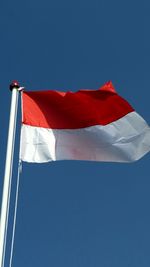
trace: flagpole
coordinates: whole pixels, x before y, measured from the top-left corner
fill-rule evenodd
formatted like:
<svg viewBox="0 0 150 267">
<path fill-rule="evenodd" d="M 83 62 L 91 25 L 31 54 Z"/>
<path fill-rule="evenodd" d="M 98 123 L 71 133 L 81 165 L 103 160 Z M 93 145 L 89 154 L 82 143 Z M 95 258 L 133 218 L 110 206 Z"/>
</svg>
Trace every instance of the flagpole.
<svg viewBox="0 0 150 267">
<path fill-rule="evenodd" d="M 15 139 L 16 125 L 17 115 L 18 101 L 18 97 L 20 89 L 19 85 L 17 81 L 13 81 L 10 86 L 10 90 L 12 91 L 11 105 L 10 110 L 9 127 L 8 132 L 7 149 L 6 154 L 5 168 L 4 177 L 3 191 L 2 198 L 1 210 L 0 223 L 0 267 L 4 267 L 5 254 L 6 244 L 6 240 L 8 221 L 9 208 L 10 198 L 11 185 L 12 175 L 12 169 L 13 163 L 14 147 Z"/>
</svg>

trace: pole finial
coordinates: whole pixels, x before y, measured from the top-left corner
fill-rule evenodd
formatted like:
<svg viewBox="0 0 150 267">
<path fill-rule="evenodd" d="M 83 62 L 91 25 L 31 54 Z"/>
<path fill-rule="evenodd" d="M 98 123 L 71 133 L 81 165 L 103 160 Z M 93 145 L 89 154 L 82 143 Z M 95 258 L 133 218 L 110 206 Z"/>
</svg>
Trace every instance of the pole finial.
<svg viewBox="0 0 150 267">
<path fill-rule="evenodd" d="M 19 88 L 20 86 L 18 82 L 19 81 L 13 80 L 15 81 L 12 81 L 9 87 L 12 92 L 13 88 Z"/>
</svg>

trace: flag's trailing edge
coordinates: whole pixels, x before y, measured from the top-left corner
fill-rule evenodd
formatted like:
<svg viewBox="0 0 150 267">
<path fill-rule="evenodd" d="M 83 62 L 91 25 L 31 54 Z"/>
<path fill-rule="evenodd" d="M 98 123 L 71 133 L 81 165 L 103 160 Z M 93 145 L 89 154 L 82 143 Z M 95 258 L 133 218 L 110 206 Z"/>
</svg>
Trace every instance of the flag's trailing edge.
<svg viewBox="0 0 150 267">
<path fill-rule="evenodd" d="M 83 160 L 100 161 L 123 162 L 131 162 L 139 159 L 150 151 L 150 128 L 141 116 L 136 113 L 129 103 L 117 94 L 111 82 L 109 82 L 97 90 L 80 90 L 76 92 L 63 92 L 50 90 L 46 91 L 31 91 L 22 93 L 22 124 L 21 133 L 20 156 L 22 161 L 39 163 L 58 160 Z"/>
</svg>

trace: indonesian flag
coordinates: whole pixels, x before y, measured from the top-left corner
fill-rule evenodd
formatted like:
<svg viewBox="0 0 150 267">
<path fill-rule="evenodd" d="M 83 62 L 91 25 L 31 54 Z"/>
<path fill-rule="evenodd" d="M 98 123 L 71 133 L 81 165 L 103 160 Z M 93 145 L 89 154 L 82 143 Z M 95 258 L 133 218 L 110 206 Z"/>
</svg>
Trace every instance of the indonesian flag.
<svg viewBox="0 0 150 267">
<path fill-rule="evenodd" d="M 97 90 L 80 90 L 76 92 L 63 92 L 50 90 L 46 91 L 31 91 L 22 93 L 22 123 L 21 134 L 20 157 L 22 161 L 39 163 L 60 160 L 81 160 L 100 161 L 123 162 L 129 162 L 137 160 L 150 151 L 150 128 L 141 116 L 137 114 L 130 104 L 117 94 L 111 82 L 109 82 Z"/>
</svg>

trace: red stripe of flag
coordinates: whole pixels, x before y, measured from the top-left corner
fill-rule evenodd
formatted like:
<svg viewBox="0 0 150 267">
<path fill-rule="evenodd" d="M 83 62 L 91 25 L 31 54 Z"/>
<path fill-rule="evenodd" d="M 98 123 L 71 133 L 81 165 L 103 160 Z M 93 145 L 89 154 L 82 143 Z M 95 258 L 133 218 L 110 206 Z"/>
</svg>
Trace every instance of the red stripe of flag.
<svg viewBox="0 0 150 267">
<path fill-rule="evenodd" d="M 134 110 L 129 103 L 117 94 L 111 82 L 109 82 L 97 90 L 80 90 L 76 92 L 63 92 L 48 90 L 50 91 L 37 91 L 23 92 L 23 123 L 32 126 L 55 129 L 75 129 L 87 127 L 97 125 L 106 125 L 110 123 L 119 119 Z"/>
</svg>

